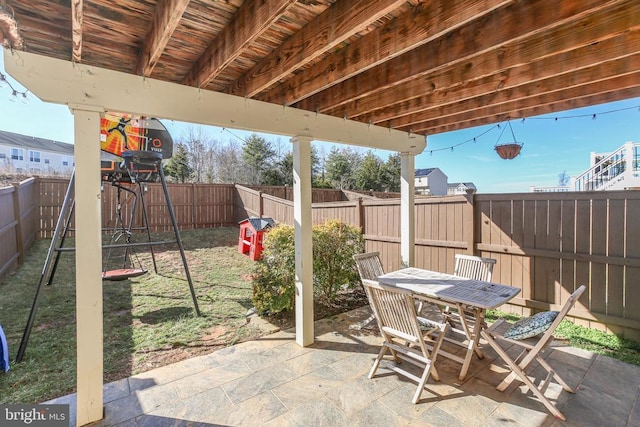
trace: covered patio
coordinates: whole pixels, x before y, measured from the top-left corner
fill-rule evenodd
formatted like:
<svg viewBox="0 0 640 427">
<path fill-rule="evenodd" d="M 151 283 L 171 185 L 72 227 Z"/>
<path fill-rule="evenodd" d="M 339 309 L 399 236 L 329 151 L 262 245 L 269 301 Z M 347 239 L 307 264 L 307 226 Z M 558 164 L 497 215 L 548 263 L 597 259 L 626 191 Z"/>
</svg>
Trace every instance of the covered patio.
<svg viewBox="0 0 640 427">
<path fill-rule="evenodd" d="M 313 326 L 310 142 L 320 140 L 401 152 L 401 264 L 415 265 L 414 158 L 426 148 L 426 135 L 639 96 L 640 4 L 633 0 L 550 1 L 460 0 L 446 2 L 411 0 L 245 0 L 165 0 L 161 1 L 103 0 L 73 0 L 65 2 L 4 0 L 0 5 L 6 71 L 43 101 L 68 105 L 75 117 L 78 365 L 77 424 L 82 425 L 102 419 L 105 396 L 102 387 L 102 292 L 100 259 L 92 255 L 101 251 L 99 143 L 100 116 L 109 111 L 290 136 L 293 145 L 296 245 L 296 343 L 302 353 L 323 333 Z"/>
<path fill-rule="evenodd" d="M 506 365 L 487 347 L 485 360 L 474 358 L 469 375 L 462 381 L 458 381 L 459 365 L 442 357 L 436 362 L 442 379 L 438 382 L 429 381 L 418 404 L 411 404 L 415 384 L 382 367 L 373 380 L 366 377 L 382 342 L 377 329 L 361 328 L 362 322 L 371 314 L 367 307 L 314 323 L 316 338 L 313 346 L 301 347 L 295 344 L 295 331 L 281 331 L 209 354 L 153 370 L 105 385 L 105 418 L 95 426 L 174 426 L 251 425 L 280 426 L 284 425 L 315 426 L 428 426 L 478 426 L 499 425 L 522 426 L 634 426 L 640 424 L 640 390 L 636 380 L 640 375 L 640 367 L 558 343 L 547 359 L 578 391 L 570 395 L 555 383 L 547 393 L 569 419 L 566 423 L 557 419 L 526 389 L 513 386 L 503 393 L 494 388 L 508 373 Z M 75 393 L 50 402 L 70 404 L 74 426 Z M 545 377 L 540 369 L 534 372 L 538 381 Z"/>
</svg>

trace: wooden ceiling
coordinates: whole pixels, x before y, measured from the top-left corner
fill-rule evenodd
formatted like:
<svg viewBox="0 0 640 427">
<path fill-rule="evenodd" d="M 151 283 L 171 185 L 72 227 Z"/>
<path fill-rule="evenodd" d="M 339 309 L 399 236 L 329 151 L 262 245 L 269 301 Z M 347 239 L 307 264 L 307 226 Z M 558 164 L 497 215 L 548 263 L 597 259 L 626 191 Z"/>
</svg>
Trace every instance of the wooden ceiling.
<svg viewBox="0 0 640 427">
<path fill-rule="evenodd" d="M 109 0 L 0 0 L 0 9 L 15 16 L 21 40 L 12 39 L 15 48 L 42 55 L 236 95 L 425 135 L 640 96 L 640 0 L 539 0 L 535 1 L 479 0 Z"/>
</svg>

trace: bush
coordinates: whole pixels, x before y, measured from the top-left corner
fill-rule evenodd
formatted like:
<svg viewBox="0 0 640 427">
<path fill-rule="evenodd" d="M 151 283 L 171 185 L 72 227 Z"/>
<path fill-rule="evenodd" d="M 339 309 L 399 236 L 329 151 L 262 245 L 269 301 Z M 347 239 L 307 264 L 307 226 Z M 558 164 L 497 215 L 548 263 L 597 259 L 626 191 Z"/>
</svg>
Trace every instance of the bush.
<svg viewBox="0 0 640 427">
<path fill-rule="evenodd" d="M 358 273 L 353 258 L 353 254 L 364 252 L 364 239 L 360 230 L 337 220 L 330 220 L 313 228 L 313 242 L 314 294 L 320 296 L 328 303 L 332 303 L 342 286 L 352 287 L 360 283 Z"/>
<path fill-rule="evenodd" d="M 342 286 L 351 287 L 359 283 L 359 278 L 352 255 L 364 251 L 364 239 L 359 229 L 336 220 L 331 220 L 313 227 L 313 260 L 314 276 L 313 280 L 314 294 L 328 303 L 332 303 Z M 293 309 L 295 294 L 295 258 L 294 227 L 279 224 L 265 235 L 263 257 L 256 263 L 253 274 L 253 303 L 260 313 L 274 313 Z"/>
<path fill-rule="evenodd" d="M 295 261 L 294 228 L 286 225 L 280 225 L 270 230 L 264 237 L 262 259 L 256 262 L 253 274 L 253 294 L 252 301 L 259 313 L 275 313 L 293 308 L 295 293 Z"/>
</svg>

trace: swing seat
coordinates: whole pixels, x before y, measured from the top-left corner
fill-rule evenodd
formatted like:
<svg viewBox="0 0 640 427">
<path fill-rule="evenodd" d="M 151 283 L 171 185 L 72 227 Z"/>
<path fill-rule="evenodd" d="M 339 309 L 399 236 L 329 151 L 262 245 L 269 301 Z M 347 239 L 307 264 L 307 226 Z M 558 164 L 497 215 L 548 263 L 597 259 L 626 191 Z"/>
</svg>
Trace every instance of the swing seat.
<svg viewBox="0 0 640 427">
<path fill-rule="evenodd" d="M 147 273 L 147 270 L 143 269 L 138 269 L 130 268 L 128 269 L 120 269 L 104 271 L 102 275 L 102 279 L 108 281 L 120 281 L 128 279 L 133 277 L 137 277 L 143 275 Z"/>
</svg>

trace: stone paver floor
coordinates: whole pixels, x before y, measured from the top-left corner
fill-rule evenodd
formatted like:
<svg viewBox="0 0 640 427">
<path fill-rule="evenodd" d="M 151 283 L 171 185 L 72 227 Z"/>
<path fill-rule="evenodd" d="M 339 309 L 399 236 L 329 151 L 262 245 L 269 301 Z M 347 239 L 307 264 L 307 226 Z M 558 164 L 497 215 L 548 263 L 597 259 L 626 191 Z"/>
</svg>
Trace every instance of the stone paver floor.
<svg viewBox="0 0 640 427">
<path fill-rule="evenodd" d="M 505 365 L 490 348 L 484 347 L 486 357 L 482 360 L 475 358 L 465 381 L 457 381 L 460 365 L 441 357 L 436 364 L 441 377 L 439 383 L 430 379 L 419 403 L 414 406 L 410 401 L 415 389 L 414 383 L 381 367 L 373 380 L 366 377 L 382 341 L 376 330 L 358 327 L 371 314 L 367 307 L 315 323 L 316 342 L 303 349 L 296 344 L 294 332 L 282 331 L 248 342 L 104 385 L 105 419 L 91 426 L 258 426 L 493 426 L 640 426 L 640 367 L 570 347 L 555 347 L 547 356 L 554 367 L 577 391 L 576 395 L 568 393 L 553 383 L 546 394 L 552 396 L 569 421 L 564 422 L 547 413 L 544 406 L 523 386 L 513 386 L 503 393 L 494 388 L 508 374 Z M 71 394 L 47 403 L 70 403 L 72 425 L 75 425 L 75 395 Z"/>
</svg>

